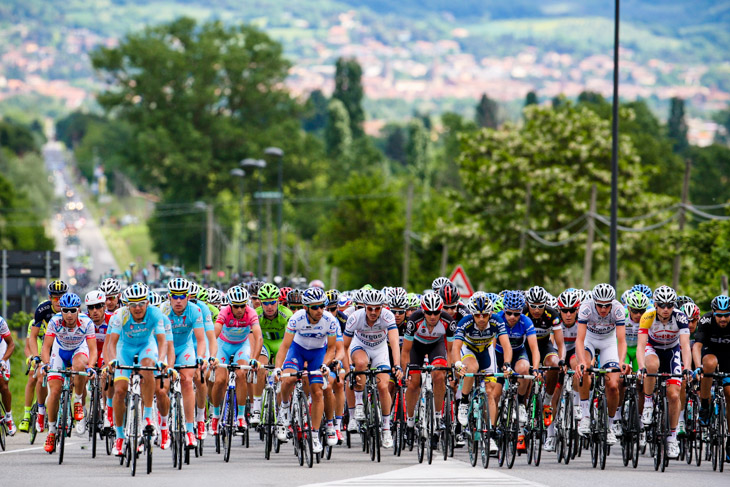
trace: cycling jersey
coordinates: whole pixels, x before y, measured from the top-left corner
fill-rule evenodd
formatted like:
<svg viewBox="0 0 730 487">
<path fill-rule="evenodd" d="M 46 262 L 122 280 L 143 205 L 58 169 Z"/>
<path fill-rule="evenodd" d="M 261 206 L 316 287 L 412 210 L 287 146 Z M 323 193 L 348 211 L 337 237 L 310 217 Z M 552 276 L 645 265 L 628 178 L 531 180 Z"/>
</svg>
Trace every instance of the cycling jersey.
<svg viewBox="0 0 730 487">
<path fill-rule="evenodd" d="M 4 318 L 0 316 L 0 340 L 4 340 L 10 336 L 10 330 L 5 319 Z M 1 355 L 0 358 L 1 360 Z"/>
<path fill-rule="evenodd" d="M 420 342 L 426 344 L 432 344 L 445 339 L 450 342 L 453 341 L 453 336 L 456 329 L 456 321 L 447 313 L 442 311 L 438 321 L 431 331 L 425 321 L 425 315 L 421 308 L 412 314 L 407 322 L 404 336 L 404 340 Z"/>
<path fill-rule="evenodd" d="M 472 315 L 467 315 L 458 323 L 456 331 L 454 335 L 454 340 L 461 340 L 466 347 L 470 350 L 479 353 L 483 352 L 487 348 L 493 345 L 498 337 L 507 333 L 505 328 L 505 324 L 497 320 L 495 316 L 490 317 L 487 325 L 484 330 L 480 330 L 474 320 Z"/>
<path fill-rule="evenodd" d="M 204 329 L 203 321 L 204 319 L 199 307 L 193 303 L 188 302 L 182 313 L 178 315 L 175 313 L 170 302 L 165 302 L 160 306 L 160 310 L 170 321 L 174 345 L 177 355 L 180 348 L 192 346 L 193 344 L 194 329 Z"/>
<path fill-rule="evenodd" d="M 659 319 L 655 308 L 646 311 L 642 316 L 640 322 L 640 328 L 638 333 L 642 335 L 648 335 L 648 344 L 656 349 L 671 349 L 679 345 L 679 337 L 684 334 L 689 335 L 689 327 L 687 315 L 677 308 L 673 309 L 672 313 L 666 324 L 662 323 Z"/>
<path fill-rule="evenodd" d="M 53 309 L 51 301 L 47 300 L 38 306 L 35 311 L 34 318 L 34 322 L 33 326 L 39 328 L 38 337 L 43 338 L 45 334 L 47 328 L 47 324 L 56 313 Z"/>
<path fill-rule="evenodd" d="M 293 342 L 303 349 L 310 350 L 325 348 L 326 349 L 328 337 L 332 336 L 336 337 L 336 330 L 339 326 L 338 322 L 331 313 L 324 311 L 320 320 L 316 323 L 310 323 L 307 312 L 304 308 L 295 312 L 289 320 L 286 328 L 286 332 L 294 335 Z"/>
<path fill-rule="evenodd" d="M 259 306 L 256 311 L 264 340 L 278 341 L 283 339 L 288 321 L 293 314 L 291 310 L 281 305 L 278 305 L 276 315 L 271 319 L 266 318 L 264 314 L 263 307 Z"/>
<path fill-rule="evenodd" d="M 360 309 L 353 313 L 347 320 L 344 336 L 352 338 L 355 337 L 360 345 L 365 348 L 375 348 L 386 345 L 387 339 L 387 335 L 390 330 L 397 330 L 395 323 L 395 317 L 392 312 L 386 309 L 382 309 L 379 317 L 372 326 L 367 324 L 366 309 Z"/>
<path fill-rule="evenodd" d="M 108 329 L 108 325 L 106 321 L 102 321 L 102 324 L 97 326 L 94 322 L 95 329 L 97 349 L 98 355 L 96 367 L 103 367 L 103 358 L 102 354 L 105 341 Z"/>
<path fill-rule="evenodd" d="M 163 313 L 158 309 L 152 306 L 148 306 L 145 315 L 140 322 L 135 321 L 131 313 L 127 307 L 123 307 L 115 313 L 110 321 L 111 334 L 115 334 L 120 336 L 117 348 L 119 349 L 119 344 L 124 344 L 130 348 L 140 348 L 144 346 L 158 334 L 165 334 L 165 323 Z"/>
<path fill-rule="evenodd" d="M 598 338 L 606 336 L 615 336 L 615 327 L 625 325 L 625 311 L 620 302 L 614 299 L 611 304 L 610 312 L 603 318 L 598 313 L 596 306 L 595 301 L 589 298 L 584 301 L 581 305 L 578 314 L 578 323 L 587 325 L 587 336 L 593 335 Z"/>
<path fill-rule="evenodd" d="M 536 335 L 536 331 L 530 318 L 524 315 L 520 315 L 519 319 L 514 326 L 510 326 L 506 319 L 504 311 L 502 311 L 492 316 L 505 326 L 505 330 L 509 338 L 513 353 L 513 362 L 525 349 L 525 345 L 528 336 Z M 495 349 L 499 354 L 503 353 L 501 345 L 496 342 Z"/>
<path fill-rule="evenodd" d="M 718 325 L 715 318 L 714 313 L 711 311 L 702 316 L 699 321 L 695 334 L 695 343 L 702 343 L 702 356 L 710 354 L 715 355 L 717 359 L 719 372 L 730 372 L 730 325 L 723 328 Z"/>
<path fill-rule="evenodd" d="M 536 318 L 530 315 L 528 306 L 527 304 L 523 310 L 523 315 L 527 316 L 532 322 L 536 333 L 536 337 L 539 341 L 549 339 L 552 331 L 561 329 L 561 320 L 557 310 L 552 308 L 546 307 L 540 317 Z"/>
<path fill-rule="evenodd" d="M 84 314 L 78 314 L 77 320 L 73 328 L 65 326 L 61 313 L 57 313 L 51 320 L 45 335 L 56 339 L 53 344 L 57 343 L 60 349 L 67 351 L 75 350 L 89 339 L 95 339 L 95 326 L 89 317 Z"/>
<path fill-rule="evenodd" d="M 568 326 L 564 323 L 562 323 L 562 328 L 564 341 L 565 345 L 566 355 L 566 359 L 568 359 L 574 354 L 575 348 L 575 343 L 577 338 L 578 326 L 577 327 L 577 320 L 572 326 Z"/>
<path fill-rule="evenodd" d="M 246 305 L 242 319 L 236 319 L 233 314 L 231 305 L 222 307 L 215 324 L 222 324 L 221 331 L 218 338 L 224 342 L 231 344 L 240 344 L 247 341 L 252 326 L 259 324 L 258 316 L 252 307 Z"/>
</svg>

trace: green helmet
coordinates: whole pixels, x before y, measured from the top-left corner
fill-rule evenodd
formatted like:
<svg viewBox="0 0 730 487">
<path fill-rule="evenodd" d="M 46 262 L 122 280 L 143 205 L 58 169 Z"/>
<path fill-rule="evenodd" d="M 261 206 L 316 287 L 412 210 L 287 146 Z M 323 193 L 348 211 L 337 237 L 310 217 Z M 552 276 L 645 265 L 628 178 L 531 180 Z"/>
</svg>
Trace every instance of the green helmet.
<svg viewBox="0 0 730 487">
<path fill-rule="evenodd" d="M 626 303 L 628 307 L 638 310 L 643 309 L 647 309 L 650 305 L 649 298 L 645 294 L 640 291 L 632 291 L 627 295 L 626 299 Z"/>
<path fill-rule="evenodd" d="M 499 299 L 495 300 L 493 307 L 493 312 L 496 313 L 503 311 L 504 307 L 504 299 L 500 295 Z"/>
<path fill-rule="evenodd" d="M 373 286 L 369 284 L 365 284 L 361 289 L 362 290 L 368 290 L 373 289 Z"/>
<path fill-rule="evenodd" d="M 407 308 L 410 309 L 415 309 L 419 307 L 420 307 L 420 299 L 419 299 L 417 294 L 413 293 L 408 293 L 406 297 L 407 299 Z"/>
<path fill-rule="evenodd" d="M 278 300 L 280 293 L 279 288 L 275 285 L 271 283 L 265 283 L 259 288 L 258 293 L 258 298 L 262 301 Z"/>
<path fill-rule="evenodd" d="M 201 288 L 197 295 L 197 299 L 203 302 L 207 303 L 209 298 L 209 294 L 207 289 L 205 288 Z"/>
</svg>

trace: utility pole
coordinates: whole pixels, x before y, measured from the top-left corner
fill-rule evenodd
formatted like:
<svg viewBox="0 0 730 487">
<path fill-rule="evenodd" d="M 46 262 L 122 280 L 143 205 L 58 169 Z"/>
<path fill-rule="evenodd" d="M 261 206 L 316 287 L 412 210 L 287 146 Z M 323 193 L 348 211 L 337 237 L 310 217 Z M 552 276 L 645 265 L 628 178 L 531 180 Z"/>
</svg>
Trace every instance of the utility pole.
<svg viewBox="0 0 730 487">
<path fill-rule="evenodd" d="M 682 193 L 682 205 L 680 209 L 678 222 L 680 236 L 683 232 L 686 219 L 686 206 L 689 202 L 689 188 L 691 169 L 691 161 L 688 157 L 685 162 L 685 170 Z M 676 290 L 679 284 L 679 280 L 681 268 L 680 244 L 677 242 L 673 263 L 672 287 Z"/>
<path fill-rule="evenodd" d="M 518 288 L 522 288 L 525 263 L 525 255 L 527 234 L 530 218 L 531 194 L 531 185 L 529 182 L 526 189 L 525 204 L 525 213 L 523 222 L 523 226 L 520 237 L 519 252 L 519 273 Z"/>
<path fill-rule="evenodd" d="M 403 284 L 404 289 L 408 287 L 410 252 L 410 240 L 412 220 L 413 193 L 414 187 L 412 181 L 408 186 L 406 215 L 406 219 L 404 233 L 404 251 L 402 272 Z"/>
<path fill-rule="evenodd" d="M 206 206 L 206 265 L 212 265 L 213 259 L 213 217 L 214 219 L 213 210 L 213 205 L 209 203 Z"/>
<path fill-rule="evenodd" d="M 618 279 L 617 252 L 618 230 L 618 144 L 619 121 L 618 119 L 619 105 L 619 32 L 620 10 L 620 0 L 615 0 L 614 52 L 613 94 L 612 117 L 612 143 L 611 172 L 611 208 L 610 231 L 610 283 L 615 289 Z"/>
<path fill-rule="evenodd" d="M 272 211 L 271 208 L 271 199 L 266 199 L 266 229 L 267 241 L 266 245 L 267 247 L 266 270 L 267 279 L 269 282 L 273 282 L 274 258 L 274 253 L 273 236 L 271 230 Z"/>
<path fill-rule="evenodd" d="M 595 233 L 595 221 L 594 217 L 596 212 L 597 186 L 593 183 L 591 190 L 591 196 L 589 213 L 588 217 L 587 238 L 584 262 L 583 289 L 589 289 L 592 273 L 592 267 L 593 245 Z"/>
</svg>

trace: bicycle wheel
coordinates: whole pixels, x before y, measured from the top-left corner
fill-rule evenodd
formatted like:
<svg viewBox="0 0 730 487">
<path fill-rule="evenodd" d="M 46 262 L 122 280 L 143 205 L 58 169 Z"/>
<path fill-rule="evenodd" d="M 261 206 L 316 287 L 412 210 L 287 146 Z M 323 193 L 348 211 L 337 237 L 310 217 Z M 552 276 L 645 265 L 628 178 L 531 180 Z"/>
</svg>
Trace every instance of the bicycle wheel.
<svg viewBox="0 0 730 487">
<path fill-rule="evenodd" d="M 424 405 L 426 398 L 422 395 L 421 395 L 416 406 L 416 415 L 414 437 L 412 444 L 417 443 L 416 447 L 417 449 L 417 455 L 419 463 L 423 462 L 425 454 L 426 440 L 426 428 L 425 409 Z M 429 440 L 429 449 L 430 447 L 430 438 Z"/>
<path fill-rule="evenodd" d="M 70 391 L 64 389 L 61 394 L 61 398 L 59 402 L 61 414 L 60 417 L 60 422 L 58 423 L 57 438 L 59 438 L 59 464 L 62 464 L 64 455 L 65 447 L 66 429 L 69 421 Z M 3 424 L 3 431 L 5 429 Z"/>
<path fill-rule="evenodd" d="M 662 428 L 663 420 L 662 419 L 664 412 L 660 406 L 660 404 L 656 404 L 654 412 L 654 416 L 652 445 L 654 461 L 654 468 L 656 472 L 663 465 L 664 445 L 664 441 Z"/>
<path fill-rule="evenodd" d="M 96 458 L 97 440 L 97 435 L 99 430 L 98 426 L 99 420 L 99 389 L 95 380 L 92 382 L 90 404 L 90 417 L 91 423 L 89 429 L 89 434 L 91 438 L 92 446 L 92 458 Z"/>
<path fill-rule="evenodd" d="M 508 414 L 506 454 L 506 460 L 508 468 L 511 469 L 514 464 L 516 456 L 516 451 L 518 436 L 519 420 L 517 398 L 513 395 L 510 399 Z"/>
<path fill-rule="evenodd" d="M 304 465 L 304 459 L 303 436 L 302 426 L 300 422 L 300 407 L 297 398 L 293 398 L 291 414 L 293 431 L 293 437 L 292 441 L 295 455 L 298 459 L 300 467 Z"/>
<path fill-rule="evenodd" d="M 36 426 L 37 422 L 37 418 L 38 406 L 36 401 L 31 408 L 30 422 L 29 425 L 29 436 L 30 444 L 33 445 L 37 436 L 37 428 Z M 3 448 L 4 450 L 4 445 Z"/>
<path fill-rule="evenodd" d="M 404 396 L 402 390 L 402 388 L 398 387 L 396 392 L 396 396 L 394 404 L 395 415 L 394 430 L 395 428 L 394 441 L 394 455 L 400 456 L 405 442 L 405 423 L 404 402 L 403 404 Z"/>
<path fill-rule="evenodd" d="M 479 421 L 479 417 L 476 411 L 478 411 L 478 400 L 475 395 L 474 399 L 471 400 L 468 416 L 468 421 L 464 433 L 466 440 L 470 463 L 472 467 L 476 466 L 477 460 L 479 456 L 479 450 L 480 442 L 477 436 L 477 432 L 480 428 Z"/>
<path fill-rule="evenodd" d="M 430 465 L 433 460 L 433 440 L 435 429 L 435 409 L 433 393 L 432 391 L 427 391 L 426 394 L 426 436 L 427 434 L 426 442 L 427 460 Z"/>
<path fill-rule="evenodd" d="M 272 444 L 274 419 L 274 415 L 273 411 L 274 403 L 271 399 L 270 395 L 271 391 L 266 389 L 264 396 L 264 405 L 262 409 L 262 415 L 264 419 L 264 424 L 262 430 L 264 437 L 265 460 L 269 460 L 272 448 Z"/>
<path fill-rule="evenodd" d="M 446 461 L 449 456 L 453 456 L 453 442 L 452 444 L 453 437 L 452 433 L 453 423 L 453 392 L 447 383 L 444 399 L 442 418 L 443 418 L 443 428 L 441 436 L 444 461 Z"/>
<path fill-rule="evenodd" d="M 151 436 L 145 434 L 144 446 L 147 458 L 147 474 L 150 474 L 152 471 L 152 441 Z"/>
<path fill-rule="evenodd" d="M 381 459 L 381 434 L 382 424 L 381 417 L 382 413 L 378 390 L 377 387 L 373 387 L 372 397 L 370 402 L 371 412 L 371 418 L 373 431 L 372 438 L 372 447 L 375 452 L 375 458 L 378 463 Z"/>
<path fill-rule="evenodd" d="M 229 463 L 234 430 L 235 415 L 234 412 L 236 407 L 235 396 L 231 391 L 228 391 L 226 398 L 226 410 L 224 414 L 225 419 L 224 423 L 223 449 L 224 447 L 224 461 Z"/>
<path fill-rule="evenodd" d="M 507 427 L 507 423 L 508 411 L 507 413 L 508 400 L 503 397 L 499 405 L 499 411 L 497 423 L 498 458 L 498 464 L 501 468 L 504 464 L 506 457 L 507 433 L 508 435 Z"/>
<path fill-rule="evenodd" d="M 590 413 L 591 434 L 589 438 L 590 442 L 591 458 L 591 462 L 592 468 L 596 468 L 598 464 L 599 453 L 599 444 L 600 440 L 599 433 L 599 422 L 598 413 L 595 407 L 591 406 Z"/>
<path fill-rule="evenodd" d="M 563 461 L 565 465 L 568 465 L 575 455 L 577 450 L 577 442 L 575 424 L 573 400 L 573 396 L 572 392 L 565 393 L 564 418 L 562 422 L 563 434 L 564 454 Z"/>
<path fill-rule="evenodd" d="M 637 469 L 640 450 L 640 437 L 642 429 L 638 409 L 638 405 L 636 401 L 636 397 L 634 397 L 634 403 L 631 409 L 629 418 L 631 433 L 631 461 L 633 469 Z"/>
<path fill-rule="evenodd" d="M 535 433 L 533 433 L 533 458 L 535 466 L 539 466 L 541 461 L 541 457 L 545 435 L 545 431 L 543 407 L 543 403 L 541 394 L 538 394 L 536 404 L 539 417 L 537 423 L 537 429 Z"/>
<path fill-rule="evenodd" d="M 1 404 L 0 406 L 0 414 L 2 414 L 2 417 L 0 417 L 0 450 L 5 451 L 6 445 L 6 427 L 4 419 L 6 413 Z"/>
<path fill-rule="evenodd" d="M 177 460 L 177 466 L 178 470 L 181 470 L 184 459 L 184 427 L 184 420 L 182 408 L 182 402 L 181 393 L 175 393 L 175 420 L 173 423 L 174 427 L 174 431 L 173 435 L 175 439 L 175 444 L 174 449 Z"/>
<path fill-rule="evenodd" d="M 600 411 L 599 419 L 601 420 L 600 425 L 600 469 L 605 471 L 606 461 L 609 447 L 607 443 L 607 433 L 609 429 L 607 407 L 607 401 L 605 395 L 599 399 Z"/>
<path fill-rule="evenodd" d="M 131 473 L 132 476 L 136 476 L 137 457 L 138 459 L 139 425 L 140 420 L 139 415 L 140 401 L 141 403 L 140 397 L 133 397 L 133 423 L 132 427 L 131 448 L 130 452 L 132 468 Z"/>
<path fill-rule="evenodd" d="M 306 400 L 302 394 L 299 398 L 300 404 L 300 417 L 302 432 L 302 443 L 305 461 L 308 467 L 312 469 L 313 463 L 313 453 L 311 419 L 309 410 Z"/>
<path fill-rule="evenodd" d="M 485 394 L 481 396 L 478 419 L 480 440 L 481 446 L 481 462 L 484 469 L 488 468 L 490 459 L 490 438 L 491 440 L 490 416 L 488 399 Z"/>
<path fill-rule="evenodd" d="M 106 432 L 105 437 L 105 444 L 107 456 L 111 456 L 112 450 L 113 445 L 116 438 L 116 434 L 114 430 L 113 429 L 111 430 Z"/>
</svg>

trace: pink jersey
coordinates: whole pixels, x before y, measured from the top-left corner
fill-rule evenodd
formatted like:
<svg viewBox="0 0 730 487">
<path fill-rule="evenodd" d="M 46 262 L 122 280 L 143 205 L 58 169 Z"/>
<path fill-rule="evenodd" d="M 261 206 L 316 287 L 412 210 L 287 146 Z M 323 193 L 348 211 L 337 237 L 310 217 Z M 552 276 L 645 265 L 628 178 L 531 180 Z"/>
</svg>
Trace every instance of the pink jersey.
<svg viewBox="0 0 730 487">
<path fill-rule="evenodd" d="M 236 319 L 233 314 L 231 307 L 227 306 L 222 307 L 216 320 L 216 324 L 222 324 L 223 326 L 220 333 L 219 338 L 225 342 L 235 344 L 242 343 L 247 340 L 252 326 L 259 324 L 258 316 L 254 309 L 247 305 L 245 311 L 242 319 Z"/>
</svg>

